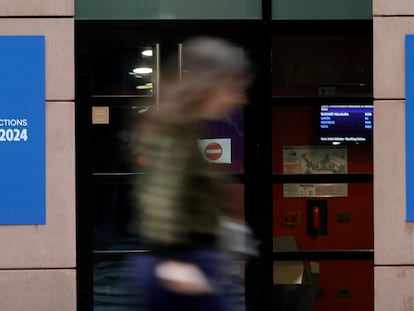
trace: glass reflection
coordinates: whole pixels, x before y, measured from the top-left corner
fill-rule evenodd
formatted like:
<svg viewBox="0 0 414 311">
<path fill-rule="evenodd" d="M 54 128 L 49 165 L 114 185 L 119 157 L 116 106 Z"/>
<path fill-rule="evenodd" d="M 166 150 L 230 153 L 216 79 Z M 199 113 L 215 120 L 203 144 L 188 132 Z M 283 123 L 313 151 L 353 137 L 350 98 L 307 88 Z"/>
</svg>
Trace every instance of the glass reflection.
<svg viewBox="0 0 414 311">
<path fill-rule="evenodd" d="M 125 311 L 144 310 L 144 299 L 140 290 L 128 282 L 130 275 L 133 271 L 132 267 L 125 261 L 119 260 L 95 260 L 93 268 L 94 275 L 93 298 L 93 311 L 110 311 L 114 310 L 121 311 Z"/>
<path fill-rule="evenodd" d="M 93 213 L 94 217 L 93 236 L 93 249 L 97 251 L 108 251 L 131 250 L 142 249 L 143 247 L 140 239 L 129 231 L 128 224 L 132 214 L 132 201 L 130 196 L 131 185 L 127 183 L 115 184 L 108 183 L 108 184 L 103 183 L 95 186 L 93 190 Z"/>
<path fill-rule="evenodd" d="M 128 48 L 124 49 L 119 48 L 115 49 L 102 49 L 94 53 L 91 60 L 93 76 L 93 94 L 96 96 L 114 95 L 123 96 L 153 96 L 155 63 L 154 56 L 154 51 L 153 47 L 144 47 L 135 49 Z"/>
<path fill-rule="evenodd" d="M 272 90 L 274 96 L 326 96 L 330 97 L 351 96 L 367 96 L 372 95 L 372 43 L 369 35 L 293 35 L 291 36 L 280 36 L 274 37 L 272 45 L 273 75 Z"/>
<path fill-rule="evenodd" d="M 109 124 L 101 124 L 93 126 L 93 139 L 94 149 L 93 157 L 94 173 L 132 173 L 145 171 L 145 165 L 140 161 L 139 144 L 139 128 L 144 114 L 150 110 L 151 106 L 141 105 L 124 107 L 121 106 L 109 108 Z"/>
</svg>

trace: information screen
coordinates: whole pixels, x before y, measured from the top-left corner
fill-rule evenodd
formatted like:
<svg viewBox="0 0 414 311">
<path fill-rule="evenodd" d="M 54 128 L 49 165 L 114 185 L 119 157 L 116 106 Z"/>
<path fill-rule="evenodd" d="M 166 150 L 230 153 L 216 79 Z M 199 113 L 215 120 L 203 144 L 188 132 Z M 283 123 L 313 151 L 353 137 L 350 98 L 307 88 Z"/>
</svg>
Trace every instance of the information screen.
<svg viewBox="0 0 414 311">
<path fill-rule="evenodd" d="M 321 105 L 320 112 L 320 141 L 323 143 L 332 143 L 337 144 L 342 143 L 351 144 L 366 143 L 372 141 L 373 117 L 373 105 Z"/>
</svg>

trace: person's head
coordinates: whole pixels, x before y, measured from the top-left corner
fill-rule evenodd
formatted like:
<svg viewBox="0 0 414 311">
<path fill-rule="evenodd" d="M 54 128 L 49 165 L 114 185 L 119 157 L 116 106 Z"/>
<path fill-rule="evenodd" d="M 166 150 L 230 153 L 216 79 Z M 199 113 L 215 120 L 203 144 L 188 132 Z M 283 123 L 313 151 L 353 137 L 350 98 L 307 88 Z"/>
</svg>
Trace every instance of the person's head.
<svg viewBox="0 0 414 311">
<path fill-rule="evenodd" d="M 166 113 L 174 112 L 186 116 L 196 116 L 207 119 L 217 119 L 224 118 L 235 109 L 246 104 L 247 100 L 245 94 L 245 90 L 249 81 L 248 68 L 249 70 L 249 61 L 241 48 L 221 39 L 201 37 L 198 37 L 183 43 L 182 60 L 182 68 L 183 70 L 181 80 L 176 79 L 176 67 L 172 61 L 167 67 L 165 84 L 161 84 L 161 88 L 167 89 L 161 102 L 169 106 L 166 110 Z"/>
</svg>

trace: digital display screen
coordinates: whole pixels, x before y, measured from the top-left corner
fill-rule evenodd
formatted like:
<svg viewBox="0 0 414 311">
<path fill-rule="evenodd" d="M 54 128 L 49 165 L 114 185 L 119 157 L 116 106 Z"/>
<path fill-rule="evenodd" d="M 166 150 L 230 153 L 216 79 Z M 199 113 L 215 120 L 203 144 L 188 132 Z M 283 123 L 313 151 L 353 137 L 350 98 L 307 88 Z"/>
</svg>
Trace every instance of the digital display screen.
<svg viewBox="0 0 414 311">
<path fill-rule="evenodd" d="M 341 143 L 350 144 L 366 143 L 372 141 L 373 117 L 373 105 L 321 105 L 320 112 L 320 142 L 325 143 L 332 143 L 337 144 Z"/>
</svg>

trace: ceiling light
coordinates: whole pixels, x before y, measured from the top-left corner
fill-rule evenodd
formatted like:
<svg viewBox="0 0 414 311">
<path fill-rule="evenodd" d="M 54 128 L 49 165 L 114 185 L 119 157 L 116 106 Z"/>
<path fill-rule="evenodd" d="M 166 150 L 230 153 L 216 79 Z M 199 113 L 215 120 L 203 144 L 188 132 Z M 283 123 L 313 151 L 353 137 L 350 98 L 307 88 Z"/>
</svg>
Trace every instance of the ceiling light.
<svg viewBox="0 0 414 311">
<path fill-rule="evenodd" d="M 144 90 L 147 89 L 152 89 L 153 87 L 152 83 L 150 82 L 148 83 L 147 83 L 144 85 L 140 85 L 136 86 L 136 89 Z"/>
<path fill-rule="evenodd" d="M 151 50 L 144 50 L 143 52 L 142 50 L 142 55 L 145 56 L 149 57 L 153 56 L 153 51 Z"/>
<path fill-rule="evenodd" d="M 142 67 L 138 67 L 140 68 L 134 68 L 133 71 L 134 73 L 139 74 L 148 74 L 152 73 L 152 68 Z"/>
</svg>

